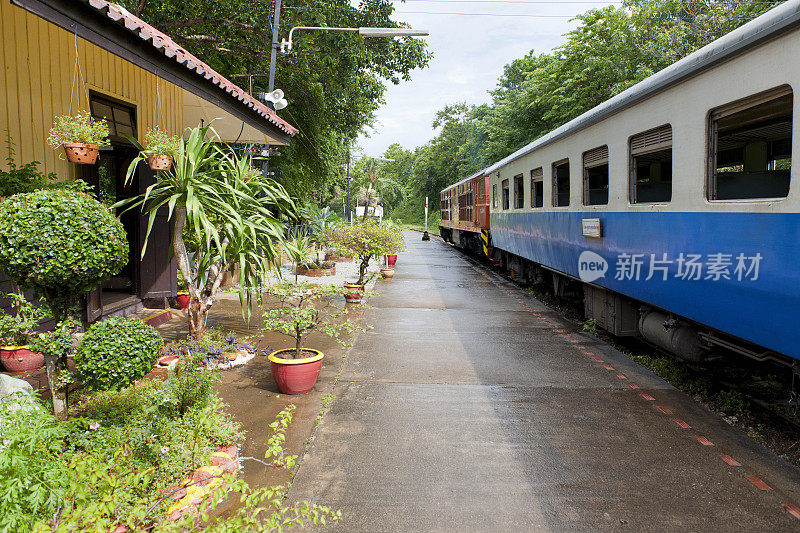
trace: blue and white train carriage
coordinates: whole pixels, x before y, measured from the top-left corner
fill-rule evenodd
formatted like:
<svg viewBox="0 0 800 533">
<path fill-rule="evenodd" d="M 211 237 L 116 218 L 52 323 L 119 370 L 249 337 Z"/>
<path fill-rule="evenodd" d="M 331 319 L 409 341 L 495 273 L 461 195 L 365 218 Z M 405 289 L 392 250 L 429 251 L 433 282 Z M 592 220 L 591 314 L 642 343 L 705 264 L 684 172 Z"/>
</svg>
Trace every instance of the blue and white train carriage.
<svg viewBox="0 0 800 533">
<path fill-rule="evenodd" d="M 552 273 L 556 287 L 569 279 L 582 282 L 587 316 L 617 335 L 640 335 L 653 343 L 692 359 L 702 359 L 716 345 L 759 359 L 775 359 L 790 363 L 800 357 L 800 170 L 792 161 L 800 159 L 800 98 L 800 0 L 785 3 L 616 96 L 484 170 L 491 183 L 491 242 L 507 266 L 523 276 L 538 277 Z"/>
</svg>

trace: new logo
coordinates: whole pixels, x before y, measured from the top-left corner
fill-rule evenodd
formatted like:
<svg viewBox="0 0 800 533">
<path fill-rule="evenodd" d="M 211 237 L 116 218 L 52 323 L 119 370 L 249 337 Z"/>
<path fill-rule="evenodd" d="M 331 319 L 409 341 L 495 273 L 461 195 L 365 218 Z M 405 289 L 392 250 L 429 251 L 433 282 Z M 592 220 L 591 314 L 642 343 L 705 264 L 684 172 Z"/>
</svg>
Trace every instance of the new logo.
<svg viewBox="0 0 800 533">
<path fill-rule="evenodd" d="M 605 275 L 608 270 L 608 263 L 603 257 L 596 253 L 591 251 L 583 251 L 579 257 L 579 275 L 580 279 L 586 282 L 592 282 L 605 276 Z"/>
</svg>

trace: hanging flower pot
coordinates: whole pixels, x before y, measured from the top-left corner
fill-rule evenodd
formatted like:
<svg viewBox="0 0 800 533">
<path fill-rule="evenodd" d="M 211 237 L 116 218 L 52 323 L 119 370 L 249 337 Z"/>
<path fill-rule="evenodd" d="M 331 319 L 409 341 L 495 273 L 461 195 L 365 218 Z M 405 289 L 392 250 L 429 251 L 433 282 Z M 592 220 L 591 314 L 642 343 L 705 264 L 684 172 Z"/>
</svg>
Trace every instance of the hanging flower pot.
<svg viewBox="0 0 800 533">
<path fill-rule="evenodd" d="M 67 158 L 70 162 L 82 164 L 94 164 L 97 159 L 100 147 L 107 145 L 109 130 L 105 119 L 94 119 L 88 114 L 79 114 L 73 116 L 67 115 L 55 117 L 53 127 L 50 131 L 47 140 L 48 144 L 55 149 L 62 147 L 65 151 Z"/>
<path fill-rule="evenodd" d="M 99 153 L 99 146 L 95 144 L 74 143 L 66 142 L 63 145 L 68 161 L 73 163 L 93 165 L 96 161 Z"/>
<path fill-rule="evenodd" d="M 147 159 L 149 167 L 153 170 L 158 171 L 167 171 L 170 169 L 173 159 L 172 155 L 158 154 L 148 154 Z"/>
<path fill-rule="evenodd" d="M 44 355 L 30 351 L 29 346 L 4 346 L 0 347 L 0 361 L 5 369 L 10 372 L 28 372 L 36 370 L 40 368 L 44 365 Z"/>
<path fill-rule="evenodd" d="M 302 351 L 310 356 L 298 359 L 284 358 L 280 354 L 294 352 L 294 349 L 279 350 L 271 353 L 268 357 L 271 363 L 272 375 L 281 393 L 288 394 L 303 394 L 312 390 L 319 375 L 324 354 L 317 350 L 303 348 Z"/>
</svg>

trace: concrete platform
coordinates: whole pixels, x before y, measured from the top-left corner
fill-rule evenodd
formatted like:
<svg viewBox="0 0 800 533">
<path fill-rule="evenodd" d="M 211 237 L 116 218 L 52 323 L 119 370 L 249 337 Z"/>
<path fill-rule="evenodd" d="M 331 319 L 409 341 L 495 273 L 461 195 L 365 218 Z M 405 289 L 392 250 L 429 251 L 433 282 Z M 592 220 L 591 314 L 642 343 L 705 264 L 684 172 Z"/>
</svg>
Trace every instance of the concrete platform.
<svg viewBox="0 0 800 533">
<path fill-rule="evenodd" d="M 394 280 L 379 282 L 365 318 L 375 328 L 359 338 L 342 370 L 334 404 L 322 422 L 292 484 L 289 500 L 310 500 L 342 510 L 344 520 L 327 529 L 352 532 L 415 531 L 800 531 L 800 482 L 800 472 L 617 351 L 565 323 L 541 303 L 439 241 L 420 242 L 418 234 L 408 234 L 409 250 L 399 257 Z"/>
</svg>

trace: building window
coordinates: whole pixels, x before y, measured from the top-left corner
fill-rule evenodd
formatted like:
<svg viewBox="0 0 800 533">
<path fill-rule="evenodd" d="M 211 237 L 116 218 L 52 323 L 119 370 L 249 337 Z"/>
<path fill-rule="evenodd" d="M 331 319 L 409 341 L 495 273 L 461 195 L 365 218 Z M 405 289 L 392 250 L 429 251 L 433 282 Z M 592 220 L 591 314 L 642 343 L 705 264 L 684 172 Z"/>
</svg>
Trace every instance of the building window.
<svg viewBox="0 0 800 533">
<path fill-rule="evenodd" d="M 630 152 L 630 200 L 632 204 L 643 203 L 666 203 L 671 201 L 672 187 L 672 129 L 669 124 L 632 136 L 629 144 Z"/>
<path fill-rule="evenodd" d="M 514 208 L 519 209 L 524 208 L 524 191 L 523 176 L 524 175 L 520 174 L 514 177 Z"/>
<path fill-rule="evenodd" d="M 502 181 L 502 210 L 508 210 L 510 206 L 509 205 L 510 196 L 509 185 L 509 180 L 507 179 Z"/>
<path fill-rule="evenodd" d="M 790 184 L 792 133 L 792 114 L 793 96 L 790 88 L 784 87 L 744 102 L 740 102 L 712 111 L 710 118 L 711 159 L 710 164 L 708 194 L 709 200 L 728 200 L 782 198 L 788 196 Z"/>
<path fill-rule="evenodd" d="M 497 209 L 498 208 L 497 189 L 497 184 L 493 184 L 492 187 L 492 205 L 493 209 Z"/>
<path fill-rule="evenodd" d="M 569 206 L 570 200 L 570 182 L 569 161 L 567 159 L 553 164 L 553 207 Z"/>
<path fill-rule="evenodd" d="M 583 199 L 584 205 L 604 205 L 608 204 L 609 196 L 609 164 L 608 145 L 600 147 L 583 153 Z"/>
<path fill-rule="evenodd" d="M 109 137 L 113 140 L 118 140 L 126 143 L 130 143 L 124 135 L 129 135 L 135 138 L 137 134 L 136 129 L 136 118 L 135 108 L 107 98 L 91 93 L 90 97 L 91 113 L 94 119 L 105 119 L 109 128 Z"/>
<path fill-rule="evenodd" d="M 540 167 L 531 171 L 531 208 L 539 208 L 543 207 L 543 169 Z"/>
</svg>

